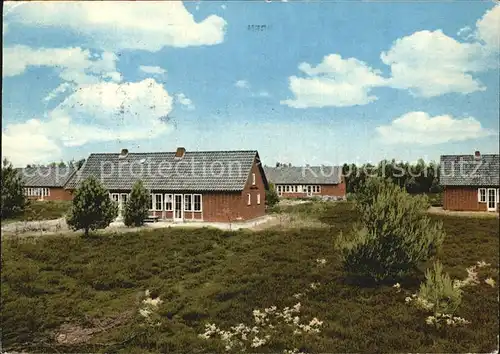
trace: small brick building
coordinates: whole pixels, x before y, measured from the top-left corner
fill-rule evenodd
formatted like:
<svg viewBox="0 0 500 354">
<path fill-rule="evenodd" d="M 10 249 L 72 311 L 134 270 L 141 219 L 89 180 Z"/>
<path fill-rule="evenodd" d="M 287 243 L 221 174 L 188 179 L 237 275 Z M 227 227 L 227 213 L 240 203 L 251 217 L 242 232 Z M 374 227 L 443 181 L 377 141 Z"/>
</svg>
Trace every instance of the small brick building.
<svg viewBox="0 0 500 354">
<path fill-rule="evenodd" d="M 500 163 L 500 155 L 496 154 L 488 154 L 482 155 L 477 150 L 474 155 L 443 155 L 440 159 L 441 166 L 440 173 L 440 184 L 444 187 L 443 204 L 443 208 L 447 210 L 462 211 L 485 211 L 498 212 L 500 203 L 499 185 Z"/>
<path fill-rule="evenodd" d="M 19 168 L 17 170 L 24 184 L 24 193 L 27 198 L 31 200 L 72 200 L 72 194 L 64 188 L 66 184 L 75 173 L 76 169 L 72 167 L 63 167 L 56 166 L 52 167 L 37 167 Z"/>
<path fill-rule="evenodd" d="M 304 166 L 304 167 L 290 166 L 266 167 L 264 169 L 269 182 L 273 184 L 276 191 L 280 197 L 289 197 L 293 198 L 308 197 L 329 197 L 337 199 L 344 199 L 346 196 L 346 190 L 345 181 L 342 175 L 342 168 L 338 166 L 327 167 L 325 166 Z"/>
<path fill-rule="evenodd" d="M 124 204 L 128 199 L 133 185 L 137 180 L 141 180 L 150 193 L 151 202 L 150 213 L 160 219 L 179 221 L 199 221 L 224 222 L 249 220 L 265 215 L 265 190 L 269 187 L 257 151 L 186 151 L 183 147 L 174 152 L 130 153 L 125 148 L 119 153 L 92 153 L 83 165 L 65 187 L 69 190 L 74 190 L 83 179 L 93 175 L 109 190 L 110 197 L 118 203 L 121 217 Z"/>
</svg>

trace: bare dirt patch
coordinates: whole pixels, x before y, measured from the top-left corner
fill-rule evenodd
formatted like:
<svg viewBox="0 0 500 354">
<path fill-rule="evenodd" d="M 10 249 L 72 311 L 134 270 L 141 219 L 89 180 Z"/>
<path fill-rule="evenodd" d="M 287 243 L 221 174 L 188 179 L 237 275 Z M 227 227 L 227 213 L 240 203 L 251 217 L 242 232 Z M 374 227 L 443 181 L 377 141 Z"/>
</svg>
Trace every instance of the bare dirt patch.
<svg viewBox="0 0 500 354">
<path fill-rule="evenodd" d="M 118 326 L 128 321 L 132 317 L 133 313 L 131 310 L 114 317 L 107 318 L 102 320 L 96 319 L 90 319 L 91 327 L 83 327 L 79 325 L 69 323 L 63 324 L 55 334 L 55 340 L 58 344 L 69 345 L 88 343 L 94 335 Z"/>
<path fill-rule="evenodd" d="M 481 211 L 475 212 L 459 211 L 455 211 L 445 210 L 441 207 L 430 207 L 428 211 L 429 213 L 434 214 L 448 215 L 455 216 L 470 217 L 497 218 L 499 217 L 499 214 L 494 212 L 485 212 Z"/>
</svg>

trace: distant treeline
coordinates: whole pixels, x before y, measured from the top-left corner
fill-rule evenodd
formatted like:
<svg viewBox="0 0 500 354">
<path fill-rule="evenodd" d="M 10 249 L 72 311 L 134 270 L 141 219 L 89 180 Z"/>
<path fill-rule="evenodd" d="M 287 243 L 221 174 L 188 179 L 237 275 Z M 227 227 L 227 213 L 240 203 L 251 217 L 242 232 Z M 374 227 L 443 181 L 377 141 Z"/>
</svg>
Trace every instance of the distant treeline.
<svg viewBox="0 0 500 354">
<path fill-rule="evenodd" d="M 82 166 L 86 159 L 82 159 L 77 161 L 73 160 L 66 162 L 62 161 L 58 162 L 53 162 L 45 165 L 43 164 L 27 164 L 26 168 L 45 167 L 74 167 L 78 169 Z"/>
<path fill-rule="evenodd" d="M 423 159 L 419 159 L 417 163 L 413 164 L 406 162 L 397 162 L 394 160 L 382 160 L 377 165 L 369 164 L 358 165 L 354 164 L 344 164 L 342 167 L 342 172 L 346 182 L 346 188 L 348 193 L 353 193 L 365 181 L 367 177 L 383 177 L 391 179 L 393 183 L 405 188 L 410 193 L 437 193 L 442 191 L 442 187 L 439 184 L 439 179 L 440 165 L 434 162 L 426 163 Z M 289 167 L 293 165 L 289 163 L 276 162 L 276 167 Z"/>
<path fill-rule="evenodd" d="M 426 164 L 424 160 L 419 159 L 417 163 L 413 164 L 406 162 L 400 162 L 385 160 L 380 161 L 377 165 L 367 164 L 359 166 L 352 164 L 343 164 L 342 171 L 345 179 L 347 192 L 350 193 L 355 192 L 358 187 L 365 181 L 367 177 L 381 177 L 388 178 L 394 183 L 404 188 L 410 193 L 437 193 L 443 191 L 439 183 L 440 164 L 433 162 Z"/>
</svg>

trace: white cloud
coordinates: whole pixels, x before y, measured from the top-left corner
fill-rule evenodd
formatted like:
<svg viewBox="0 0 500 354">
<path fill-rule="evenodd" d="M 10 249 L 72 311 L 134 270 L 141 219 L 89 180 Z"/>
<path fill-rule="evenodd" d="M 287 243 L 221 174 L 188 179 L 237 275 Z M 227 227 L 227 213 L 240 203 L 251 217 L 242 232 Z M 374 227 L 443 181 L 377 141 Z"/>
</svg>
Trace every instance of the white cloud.
<svg viewBox="0 0 500 354">
<path fill-rule="evenodd" d="M 416 32 L 411 35 L 396 40 L 388 51 L 381 54 L 382 61 L 391 67 L 392 77 L 390 81 L 390 86 L 402 89 L 409 89 L 411 93 L 417 96 L 432 97 L 454 92 L 466 94 L 486 89 L 482 83 L 472 75 L 498 67 L 500 21 L 500 6 L 497 5 L 485 13 L 483 17 L 476 22 L 476 28 L 464 27 L 457 34 L 470 42 L 461 42 L 444 34 L 441 30 Z"/>
<path fill-rule="evenodd" d="M 222 4 L 221 7 L 224 11 L 227 7 L 225 4 Z"/>
<path fill-rule="evenodd" d="M 104 52 L 100 55 L 96 54 L 78 47 L 66 48 L 39 48 L 37 49 L 22 45 L 17 45 L 4 48 L 3 59 L 3 76 L 6 77 L 19 75 L 24 73 L 27 68 L 31 66 L 44 67 L 50 67 L 59 72 L 59 77 L 65 81 L 77 84 L 84 84 L 95 83 L 108 78 L 114 81 L 121 81 L 121 74 L 116 71 L 116 64 L 117 58 L 114 53 Z"/>
<path fill-rule="evenodd" d="M 65 82 L 61 84 L 55 89 L 46 96 L 43 100 L 47 102 L 57 97 L 58 95 L 66 92 L 72 88 L 74 86 L 69 83 Z"/>
<path fill-rule="evenodd" d="M 187 98 L 185 94 L 184 93 L 180 93 L 176 95 L 176 99 L 178 103 L 185 107 L 186 109 L 190 110 L 194 110 L 195 108 L 195 106 L 193 104 L 191 99 Z"/>
<path fill-rule="evenodd" d="M 33 119 L 23 123 L 15 123 L 7 124 L 5 129 L 2 133 L 2 146 L 5 155 L 10 157 L 15 163 L 22 164 L 26 161 L 33 162 L 37 159 L 53 160 L 61 154 L 61 146 L 79 146 L 91 142 L 100 142 L 122 140 L 132 141 L 153 138 L 165 133 L 170 128 L 162 119 L 172 111 L 172 98 L 162 85 L 151 79 L 146 79 L 140 82 L 126 83 L 102 82 L 95 84 L 82 85 L 49 113 L 47 120 Z"/>
<path fill-rule="evenodd" d="M 397 39 L 387 51 L 381 53 L 380 57 L 383 63 L 390 67 L 391 76 L 387 78 L 382 77 L 380 72 L 369 67 L 366 63 L 354 58 L 343 59 L 339 54 L 328 54 L 319 65 L 314 67 L 307 63 L 301 63 L 298 68 L 307 76 L 303 77 L 289 76 L 289 87 L 295 97 L 280 102 L 294 108 L 323 107 L 331 106 L 343 107 L 368 104 L 378 98 L 370 93 L 373 87 L 389 87 L 408 90 L 413 96 L 434 97 L 449 93 L 457 93 L 466 94 L 478 91 L 485 91 L 485 87 L 474 75 L 478 73 L 498 68 L 500 21 L 500 6 L 498 5 L 485 13 L 483 17 L 477 21 L 475 28 L 463 27 L 457 35 L 464 37 L 468 42 L 462 42 L 446 35 L 440 30 L 431 31 L 425 30 Z"/>
<path fill-rule="evenodd" d="M 500 5 L 496 5 L 496 6 L 486 12 L 481 19 L 476 22 L 476 38 L 486 44 L 489 49 L 494 52 L 500 52 Z"/>
<path fill-rule="evenodd" d="M 261 91 L 256 94 L 259 97 L 270 97 L 270 96 L 269 92 L 265 91 Z"/>
<path fill-rule="evenodd" d="M 381 54 L 381 60 L 391 67 L 391 73 L 390 86 L 401 89 L 409 89 L 412 94 L 425 97 L 431 97 L 453 92 L 465 94 L 486 89 L 481 82 L 473 77 L 473 73 L 485 70 L 485 62 L 481 45 L 477 43 L 462 43 L 444 34 L 441 30 L 433 31 L 421 31 L 397 40 L 393 44 L 390 50 Z"/>
<path fill-rule="evenodd" d="M 29 163 L 44 163 L 57 160 L 61 157 L 61 149 L 52 138 L 51 139 L 43 133 L 43 124 L 38 120 L 33 119 L 26 122 L 9 124 L 2 132 L 2 158 L 6 157 L 16 166 L 24 166 Z"/>
<path fill-rule="evenodd" d="M 26 2 L 10 11 L 8 18 L 10 22 L 15 22 L 40 27 L 55 27 L 62 30 L 66 28 L 84 36 L 90 44 L 106 50 L 115 51 L 123 49 L 137 49 L 155 52 L 166 46 L 181 47 L 209 45 L 214 45 L 223 42 L 226 28 L 226 21 L 219 16 L 211 15 L 197 23 L 194 18 L 180 1 L 145 2 L 110 2 L 61 2 L 57 3 L 37 2 Z"/>
<path fill-rule="evenodd" d="M 249 81 L 243 80 L 238 80 L 237 82 L 236 80 L 235 86 L 239 88 L 249 88 L 250 86 L 248 82 Z"/>
<path fill-rule="evenodd" d="M 461 141 L 490 136 L 495 134 L 495 132 L 482 127 L 480 122 L 473 117 L 461 118 L 455 118 L 449 115 L 443 115 L 432 117 L 427 112 L 409 112 L 392 121 L 390 125 L 380 126 L 375 129 L 384 143 L 393 144 L 407 144 L 432 145 L 455 141 Z"/>
<path fill-rule="evenodd" d="M 166 70 L 158 66 L 147 66 L 141 65 L 140 67 L 139 65 L 139 70 L 145 73 L 150 74 L 162 75 L 166 73 Z"/>
<path fill-rule="evenodd" d="M 380 76 L 380 72 L 371 68 L 365 63 L 354 58 L 343 59 L 340 55 L 335 54 L 331 54 L 324 57 L 321 63 L 314 67 L 307 63 L 301 63 L 298 68 L 301 71 L 306 74 L 305 78 L 294 76 L 289 77 L 289 87 L 295 97 L 280 102 L 294 108 L 323 107 L 332 106 L 343 107 L 368 104 L 378 98 L 370 94 L 372 88 L 384 85 L 385 79 Z"/>
</svg>

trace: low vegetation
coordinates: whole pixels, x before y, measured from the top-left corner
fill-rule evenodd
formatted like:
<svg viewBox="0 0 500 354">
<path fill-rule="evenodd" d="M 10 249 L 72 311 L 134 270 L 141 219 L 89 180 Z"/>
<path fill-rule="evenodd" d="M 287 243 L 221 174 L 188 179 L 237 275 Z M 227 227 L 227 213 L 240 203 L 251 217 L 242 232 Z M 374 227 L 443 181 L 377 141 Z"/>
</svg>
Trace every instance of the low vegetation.
<svg viewBox="0 0 500 354">
<path fill-rule="evenodd" d="M 63 217 L 69 210 L 71 206 L 71 201 L 44 201 L 28 200 L 25 207 L 22 211 L 3 221 L 7 222 L 14 221 L 25 221 L 44 220 L 48 220 L 57 219 Z"/>
<path fill-rule="evenodd" d="M 360 220 L 351 202 L 301 204 L 287 209 L 292 215 L 309 217 L 329 226 L 325 228 L 278 228 L 258 232 L 176 228 L 120 234 L 100 235 L 90 238 L 68 237 L 46 237 L 34 239 L 2 239 L 2 344 L 6 350 L 38 352 L 120 352 L 127 353 L 188 352 L 239 352 L 243 347 L 248 352 L 310 353 L 317 352 L 490 352 L 497 348 L 498 310 L 498 262 L 499 232 L 497 219 L 464 218 L 442 215 L 431 215 L 432 222 L 441 222 L 447 235 L 437 255 L 445 273 L 457 284 L 463 285 L 459 304 L 453 312 L 455 326 L 446 325 L 447 316 L 440 327 L 429 324 L 433 311 L 424 311 L 407 299 L 425 295 L 419 284 L 426 284 L 424 270 L 434 266 L 430 262 L 421 266 L 422 272 L 403 278 L 398 284 L 360 285 L 343 271 L 342 254 L 334 248 L 335 239 L 342 233 L 347 235 Z M 491 266 L 478 269 L 469 267 L 479 262 Z"/>
</svg>

